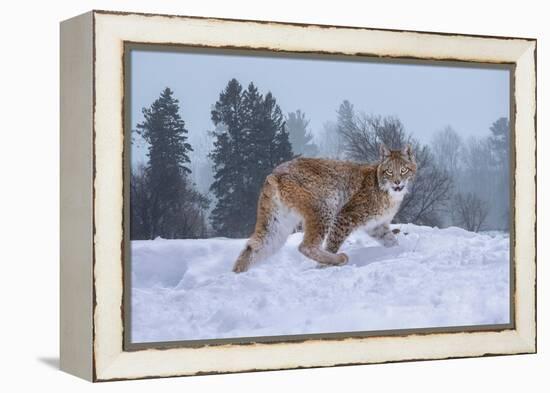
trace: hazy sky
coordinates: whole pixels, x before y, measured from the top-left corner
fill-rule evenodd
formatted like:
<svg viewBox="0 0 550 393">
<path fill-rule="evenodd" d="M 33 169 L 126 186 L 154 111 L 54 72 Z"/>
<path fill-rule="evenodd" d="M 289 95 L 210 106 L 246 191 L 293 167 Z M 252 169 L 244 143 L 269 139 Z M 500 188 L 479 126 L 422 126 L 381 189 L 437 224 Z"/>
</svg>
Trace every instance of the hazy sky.
<svg viewBox="0 0 550 393">
<path fill-rule="evenodd" d="M 262 93 L 271 91 L 284 113 L 301 109 L 310 120 L 310 129 L 315 134 L 321 129 L 324 122 L 336 119 L 336 111 L 343 99 L 348 99 L 358 110 L 370 114 L 399 116 L 406 130 L 425 142 L 429 142 L 433 133 L 449 125 L 465 137 L 487 135 L 489 127 L 498 117 L 509 117 L 509 71 L 498 69 L 400 64 L 360 61 L 349 61 L 326 58 L 320 59 L 203 53 L 167 52 L 132 50 L 131 60 L 132 128 L 142 119 L 141 108 L 150 106 L 165 87 L 170 87 L 180 101 L 182 116 L 193 139 L 197 134 L 213 129 L 209 111 L 231 78 L 237 78 L 245 89 L 252 80 Z"/>
</svg>

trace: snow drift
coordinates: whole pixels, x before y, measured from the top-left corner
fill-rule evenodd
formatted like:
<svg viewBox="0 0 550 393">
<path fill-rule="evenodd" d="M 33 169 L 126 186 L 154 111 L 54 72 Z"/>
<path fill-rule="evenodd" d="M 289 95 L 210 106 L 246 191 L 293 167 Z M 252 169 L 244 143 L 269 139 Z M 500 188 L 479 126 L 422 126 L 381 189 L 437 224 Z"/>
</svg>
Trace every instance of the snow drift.
<svg viewBox="0 0 550 393">
<path fill-rule="evenodd" d="M 398 247 L 384 248 L 362 231 L 353 232 L 341 249 L 351 258 L 347 266 L 318 268 L 316 263 L 300 254 L 297 249 L 303 235 L 299 232 L 289 237 L 283 249 L 266 261 L 255 265 L 247 273 L 233 274 L 231 268 L 246 240 L 221 238 L 190 240 L 174 240 L 132 241 L 131 249 L 132 299 L 132 342 L 143 342 L 361 331 L 509 323 L 509 236 L 504 233 L 473 233 L 454 227 L 441 229 L 410 225 L 393 225 L 400 230 Z"/>
</svg>

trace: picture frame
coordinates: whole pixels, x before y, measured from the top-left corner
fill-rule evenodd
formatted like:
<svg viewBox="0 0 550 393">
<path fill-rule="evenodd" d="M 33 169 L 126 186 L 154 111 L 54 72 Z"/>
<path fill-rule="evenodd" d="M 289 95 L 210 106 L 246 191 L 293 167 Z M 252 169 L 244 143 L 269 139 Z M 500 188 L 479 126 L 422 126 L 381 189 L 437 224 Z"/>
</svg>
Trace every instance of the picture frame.
<svg viewBox="0 0 550 393">
<path fill-rule="evenodd" d="M 61 151 L 60 339 L 61 369 L 90 381 L 102 381 L 345 365 L 536 353 L 536 326 L 536 39 L 499 37 L 304 24 L 99 11 L 92 11 L 61 23 Z M 125 108 L 128 49 L 136 45 L 259 51 L 272 53 L 363 58 L 385 61 L 485 64 L 503 67 L 511 71 L 511 174 L 512 178 L 511 273 L 511 322 L 508 326 L 462 328 L 369 334 L 312 335 L 272 340 L 255 339 L 210 341 L 164 345 L 133 345 L 128 339 L 128 261 L 127 187 L 128 183 L 128 112 Z"/>
</svg>

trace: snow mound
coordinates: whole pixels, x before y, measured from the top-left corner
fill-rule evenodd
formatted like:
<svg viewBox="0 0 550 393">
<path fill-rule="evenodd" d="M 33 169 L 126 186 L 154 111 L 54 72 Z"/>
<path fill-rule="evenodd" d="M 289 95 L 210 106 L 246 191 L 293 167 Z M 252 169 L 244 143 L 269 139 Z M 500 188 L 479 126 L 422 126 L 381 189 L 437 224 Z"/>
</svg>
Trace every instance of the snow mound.
<svg viewBox="0 0 550 393">
<path fill-rule="evenodd" d="M 289 237 L 283 249 L 266 261 L 256 264 L 247 273 L 233 274 L 230 268 L 247 240 L 222 238 L 174 240 L 131 241 L 132 281 L 132 342 L 149 342 L 361 331 L 509 323 L 509 236 L 504 233 L 477 234 L 454 227 L 443 229 L 409 225 L 393 225 L 402 231 L 398 234 L 399 246 L 385 249 L 362 231 L 354 232 L 341 248 L 351 258 L 346 266 L 321 268 L 297 251 L 303 235 L 298 232 Z"/>
</svg>

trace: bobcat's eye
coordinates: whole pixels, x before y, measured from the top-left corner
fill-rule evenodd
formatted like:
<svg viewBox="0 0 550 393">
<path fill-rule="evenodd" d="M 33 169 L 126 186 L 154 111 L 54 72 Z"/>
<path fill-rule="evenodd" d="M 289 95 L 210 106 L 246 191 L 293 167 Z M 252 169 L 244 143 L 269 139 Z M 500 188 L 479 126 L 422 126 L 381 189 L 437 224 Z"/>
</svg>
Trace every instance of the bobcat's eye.
<svg viewBox="0 0 550 393">
<path fill-rule="evenodd" d="M 393 175 L 393 171 L 390 169 L 389 169 L 385 171 L 386 175 L 391 176 Z"/>
<path fill-rule="evenodd" d="M 409 170 L 408 168 L 404 167 L 402 167 L 400 171 L 401 175 L 402 175 L 406 174 Z"/>
</svg>

